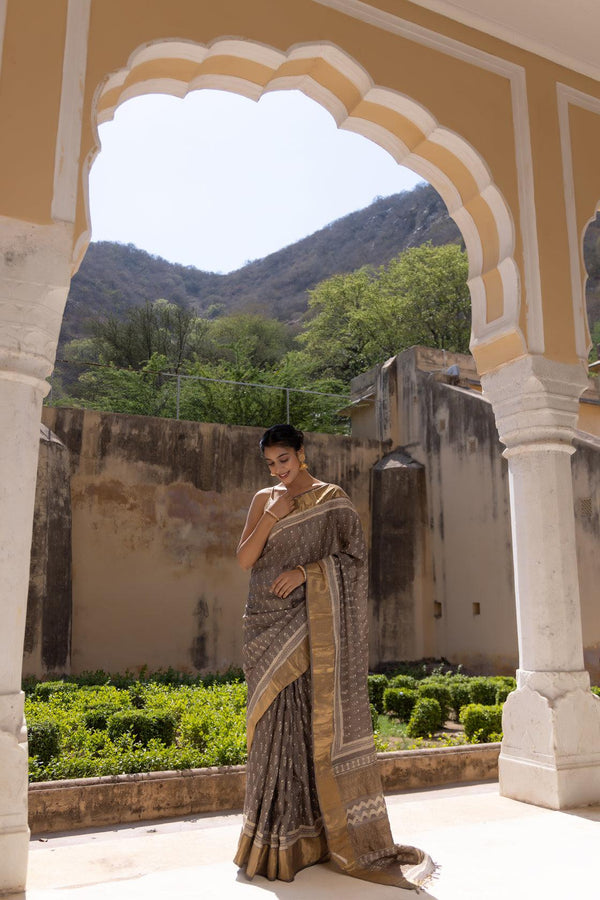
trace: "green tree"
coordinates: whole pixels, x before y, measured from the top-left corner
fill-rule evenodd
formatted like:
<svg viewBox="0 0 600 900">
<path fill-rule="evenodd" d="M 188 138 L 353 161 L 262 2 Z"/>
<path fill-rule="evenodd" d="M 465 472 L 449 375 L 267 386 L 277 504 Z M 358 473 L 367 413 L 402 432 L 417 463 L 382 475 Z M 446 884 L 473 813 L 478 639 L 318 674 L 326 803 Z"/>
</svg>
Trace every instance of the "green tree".
<svg viewBox="0 0 600 900">
<path fill-rule="evenodd" d="M 197 358 L 204 356 L 210 361 L 222 361 L 231 365 L 233 370 L 241 371 L 248 367 L 264 369 L 270 369 L 276 366 L 285 354 L 292 347 L 293 337 L 290 327 L 280 321 L 257 314 L 242 314 L 219 317 L 209 322 L 207 326 L 206 338 L 202 353 L 197 354 Z"/>
<path fill-rule="evenodd" d="M 165 357 L 168 371 L 178 372 L 193 350 L 194 346 L 200 342 L 208 326 L 206 322 L 195 315 L 191 309 L 159 299 L 129 310 L 124 319 L 113 316 L 92 323 L 93 339 L 99 362 L 112 363 L 116 366 L 140 370 L 156 353 Z M 67 352 L 71 352 L 71 345 L 67 345 Z"/>
<path fill-rule="evenodd" d="M 412 345 L 420 344 L 456 352 L 467 352 L 470 332 L 470 298 L 467 283 L 468 266 L 466 254 L 456 245 L 436 247 L 427 244 L 406 251 L 378 270 L 365 268 L 346 275 L 337 275 L 323 282 L 310 292 L 309 308 L 312 315 L 299 339 L 302 349 L 292 360 L 299 377 L 307 380 L 316 377 L 330 378 L 346 384 L 355 376 Z"/>
<path fill-rule="evenodd" d="M 174 416 L 176 405 L 176 376 L 200 376 L 203 380 L 182 377 L 180 381 L 179 404 L 181 418 L 230 424 L 262 425 L 285 420 L 289 409 L 291 420 L 303 429 L 342 430 L 347 426 L 335 413 L 343 404 L 352 377 L 416 343 L 456 351 L 467 351 L 470 327 L 470 306 L 466 254 L 456 245 L 437 247 L 428 244 L 405 252 L 380 269 L 364 268 L 327 279 L 310 292 L 309 319 L 295 341 L 293 327 L 257 314 L 244 313 L 207 319 L 186 308 L 161 299 L 130 310 L 123 319 L 111 317 L 95 323 L 92 338 L 73 341 L 64 348 L 71 365 L 57 371 L 50 402 L 88 406 L 109 411 Z M 306 391 L 273 390 L 259 385 L 277 385 Z M 339 395 L 326 399 L 307 390 Z M 247 387 L 238 383 L 246 381 L 258 386 Z"/>
<path fill-rule="evenodd" d="M 80 374 L 76 384 L 71 386 L 70 405 L 112 412 L 131 414 L 174 417 L 176 409 L 175 393 L 176 389 L 175 379 L 166 377 L 162 373 L 167 371 L 167 359 L 159 354 L 154 354 L 145 366 L 140 370 L 118 368 L 113 364 L 106 366 L 91 367 Z"/>
<path fill-rule="evenodd" d="M 383 300 L 383 307 L 388 306 L 389 312 L 385 322 L 396 320 L 402 348 L 418 344 L 454 352 L 468 352 L 471 322 L 470 294 L 467 283 L 468 265 L 466 253 L 456 244 L 435 247 L 429 243 L 411 249 L 397 257 L 381 270 L 378 287 Z"/>
</svg>

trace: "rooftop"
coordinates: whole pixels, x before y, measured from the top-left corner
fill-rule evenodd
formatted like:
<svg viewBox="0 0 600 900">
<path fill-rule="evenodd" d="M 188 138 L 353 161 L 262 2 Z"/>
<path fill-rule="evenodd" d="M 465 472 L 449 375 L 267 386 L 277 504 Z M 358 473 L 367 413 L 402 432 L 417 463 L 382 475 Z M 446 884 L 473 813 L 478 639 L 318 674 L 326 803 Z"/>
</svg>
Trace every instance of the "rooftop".
<svg viewBox="0 0 600 900">
<path fill-rule="evenodd" d="M 394 900 L 415 897 L 414 893 L 351 879 L 337 873 L 328 865 L 314 866 L 299 873 L 293 883 L 271 882 L 259 877 L 249 883 L 231 862 L 241 824 L 240 814 L 213 815 L 161 822 L 33 838 L 31 845 L 29 884 L 26 895 L 11 895 L 22 900 L 172 900 L 259 900 L 270 895 L 282 900 L 330 900 L 338 896 L 347 900 Z M 400 793 L 387 798 L 393 833 L 398 842 L 416 844 L 429 851 L 440 867 L 437 879 L 419 895 L 424 900 L 567 900 L 598 897 L 598 869 L 597 854 L 600 807 L 557 812 L 499 797 L 497 782 Z"/>
</svg>

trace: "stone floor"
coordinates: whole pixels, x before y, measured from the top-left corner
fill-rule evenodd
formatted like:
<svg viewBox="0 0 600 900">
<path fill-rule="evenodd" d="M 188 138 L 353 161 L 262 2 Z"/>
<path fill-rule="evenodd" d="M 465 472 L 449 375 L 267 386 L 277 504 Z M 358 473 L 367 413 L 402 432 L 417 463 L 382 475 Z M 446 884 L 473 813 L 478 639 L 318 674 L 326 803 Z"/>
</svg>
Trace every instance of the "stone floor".
<svg viewBox="0 0 600 900">
<path fill-rule="evenodd" d="M 438 877 L 419 898 L 440 900 L 600 900 L 600 806 L 559 813 L 500 798 L 495 782 L 404 793 L 387 797 L 395 839 L 423 846 L 440 865 Z M 284 900 L 333 900 L 394 900 L 414 898 L 416 894 L 363 882 L 340 875 L 324 864 L 300 872 L 292 884 L 262 880 L 246 881 L 231 862 L 241 822 L 240 815 L 209 815 L 182 820 L 106 829 L 96 832 L 74 833 L 32 838 L 28 893 L 11 896 L 24 900 L 201 900 L 259 900 L 270 896 Z"/>
</svg>

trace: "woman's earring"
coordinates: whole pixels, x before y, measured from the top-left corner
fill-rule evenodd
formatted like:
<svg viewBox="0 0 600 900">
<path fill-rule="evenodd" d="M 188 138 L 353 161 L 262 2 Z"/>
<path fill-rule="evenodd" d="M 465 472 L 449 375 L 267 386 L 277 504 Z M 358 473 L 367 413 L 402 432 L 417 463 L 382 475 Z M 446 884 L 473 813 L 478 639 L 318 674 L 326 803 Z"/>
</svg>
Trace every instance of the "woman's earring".
<svg viewBox="0 0 600 900">
<path fill-rule="evenodd" d="M 300 464 L 300 469 L 308 469 L 307 464 L 305 460 L 305 456 L 304 455 L 300 458 L 299 456 Z"/>
</svg>

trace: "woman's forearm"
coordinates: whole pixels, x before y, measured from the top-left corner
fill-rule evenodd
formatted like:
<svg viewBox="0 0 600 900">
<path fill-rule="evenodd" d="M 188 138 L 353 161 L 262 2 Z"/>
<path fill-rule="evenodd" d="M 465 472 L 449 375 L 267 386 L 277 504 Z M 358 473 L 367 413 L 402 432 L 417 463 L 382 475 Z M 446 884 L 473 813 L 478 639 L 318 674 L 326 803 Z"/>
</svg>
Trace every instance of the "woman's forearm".
<svg viewBox="0 0 600 900">
<path fill-rule="evenodd" d="M 246 570 L 251 568 L 261 555 L 268 538 L 271 530 L 276 521 L 275 517 L 267 512 L 263 512 L 255 527 L 248 537 L 240 543 L 237 549 L 237 558 L 241 567 Z"/>
</svg>

